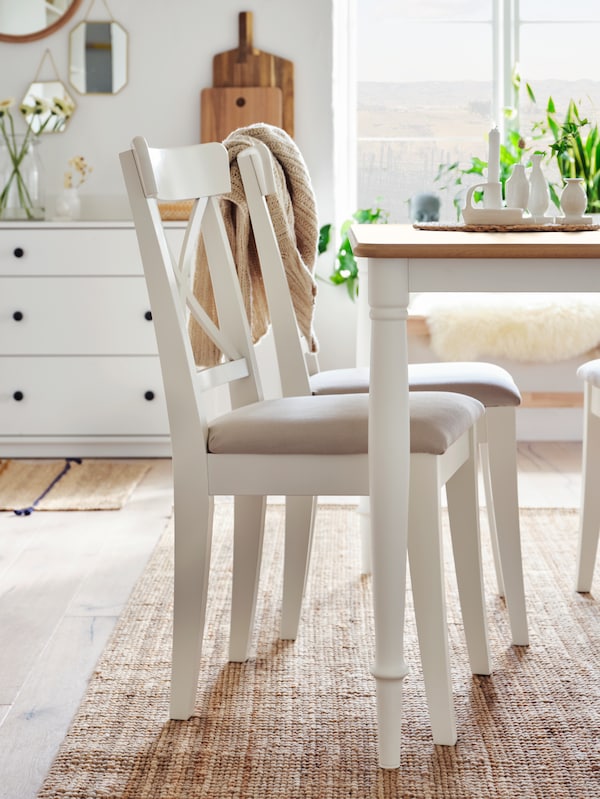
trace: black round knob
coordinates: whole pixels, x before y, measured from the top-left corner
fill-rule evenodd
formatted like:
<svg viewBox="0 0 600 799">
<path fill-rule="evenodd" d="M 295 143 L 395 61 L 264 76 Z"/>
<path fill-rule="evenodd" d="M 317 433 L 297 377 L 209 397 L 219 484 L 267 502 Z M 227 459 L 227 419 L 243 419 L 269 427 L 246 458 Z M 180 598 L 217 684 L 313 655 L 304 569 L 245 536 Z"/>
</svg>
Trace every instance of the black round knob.
<svg viewBox="0 0 600 799">
<path fill-rule="evenodd" d="M 15 391 L 13 394 L 13 399 L 16 401 L 21 401 L 24 399 L 24 395 L 22 391 Z"/>
<path fill-rule="evenodd" d="M 236 102 L 236 106 L 240 107 L 244 107 L 246 103 L 246 99 L 243 97 L 238 97 L 235 102 Z"/>
<path fill-rule="evenodd" d="M 149 310 L 145 312 L 144 317 L 147 321 L 152 321 L 152 312 Z"/>
<path fill-rule="evenodd" d="M 24 317 L 23 313 L 20 311 L 15 311 L 13 314 L 13 319 L 16 321 L 21 321 Z"/>
<path fill-rule="evenodd" d="M 144 397 L 147 401 L 151 401 L 155 398 L 155 394 L 153 391 L 149 390 L 144 393 Z"/>
<path fill-rule="evenodd" d="M 13 255 L 17 258 L 19 258 L 23 257 L 24 253 L 24 249 L 20 247 L 16 247 L 13 251 Z"/>
</svg>

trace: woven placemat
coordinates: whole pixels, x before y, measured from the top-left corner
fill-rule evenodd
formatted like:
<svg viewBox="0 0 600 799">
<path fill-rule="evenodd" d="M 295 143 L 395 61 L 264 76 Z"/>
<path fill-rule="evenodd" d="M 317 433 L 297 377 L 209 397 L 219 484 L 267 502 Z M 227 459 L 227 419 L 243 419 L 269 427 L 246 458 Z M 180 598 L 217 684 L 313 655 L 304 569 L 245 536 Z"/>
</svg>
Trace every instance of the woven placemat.
<svg viewBox="0 0 600 799">
<path fill-rule="evenodd" d="M 40 799 L 209 799 L 553 799 L 597 799 L 600 795 L 600 603 L 590 595 L 580 596 L 573 591 L 578 516 L 575 511 L 531 510 L 522 512 L 522 534 L 531 637 L 531 647 L 511 647 L 505 605 L 495 594 L 495 580 L 486 533 L 484 547 L 493 673 L 490 677 L 470 676 L 452 568 L 448 569 L 449 634 L 459 738 L 456 747 L 433 746 L 422 682 L 411 601 L 409 593 L 405 650 L 410 672 L 405 682 L 404 730 L 401 769 L 386 772 L 377 768 L 375 688 L 370 672 L 373 652 L 371 580 L 359 577 L 359 530 L 356 509 L 320 506 L 317 516 L 313 558 L 298 641 L 278 640 L 284 507 L 268 507 L 262 577 L 257 612 L 254 657 L 245 664 L 227 664 L 231 555 L 231 504 L 217 504 L 209 609 L 195 715 L 188 721 L 168 721 L 172 585 L 172 531 L 169 527 L 138 584 L 91 681 L 85 697 L 39 795 Z"/>
<path fill-rule="evenodd" d="M 569 232 L 596 230 L 600 229 L 600 224 L 564 224 L 560 223 L 542 224 L 514 224 L 510 225 L 502 224 L 449 224 L 433 222 L 431 223 L 412 223 L 415 229 L 434 231 L 490 232 Z"/>
</svg>

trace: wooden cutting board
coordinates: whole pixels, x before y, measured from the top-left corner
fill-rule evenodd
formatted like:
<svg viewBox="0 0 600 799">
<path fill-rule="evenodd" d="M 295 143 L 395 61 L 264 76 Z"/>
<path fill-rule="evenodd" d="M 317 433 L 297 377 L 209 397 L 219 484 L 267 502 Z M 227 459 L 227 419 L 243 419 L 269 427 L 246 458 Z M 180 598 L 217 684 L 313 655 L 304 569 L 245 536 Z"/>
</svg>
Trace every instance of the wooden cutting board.
<svg viewBox="0 0 600 799">
<path fill-rule="evenodd" d="M 278 88 L 281 93 L 281 120 L 278 125 L 293 137 L 294 133 L 294 62 L 260 50 L 253 46 L 253 21 L 252 12 L 239 12 L 239 43 L 237 48 L 215 55 L 213 59 L 213 88 L 251 87 Z M 247 115 L 268 113 L 265 105 L 245 110 Z M 261 96 L 261 103 L 265 101 L 274 102 L 275 93 L 268 93 Z M 253 120 L 242 123 L 269 121 L 258 116 Z M 259 95 L 257 95 L 250 99 L 257 102 Z M 214 107 L 214 98 L 210 99 Z M 219 99 L 219 103 L 227 101 Z"/>
<path fill-rule="evenodd" d="M 249 87 L 211 88 L 202 90 L 201 97 L 201 142 L 221 141 L 233 130 L 258 122 L 262 122 L 282 128 L 282 90 L 277 87 Z"/>
</svg>

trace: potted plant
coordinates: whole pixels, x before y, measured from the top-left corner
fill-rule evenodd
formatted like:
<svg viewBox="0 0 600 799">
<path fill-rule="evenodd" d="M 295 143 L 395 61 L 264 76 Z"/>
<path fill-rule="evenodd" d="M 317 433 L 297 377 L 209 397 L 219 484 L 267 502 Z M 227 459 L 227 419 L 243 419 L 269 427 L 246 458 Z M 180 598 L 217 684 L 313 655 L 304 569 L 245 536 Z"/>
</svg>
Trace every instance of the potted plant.
<svg viewBox="0 0 600 799">
<path fill-rule="evenodd" d="M 348 236 L 348 232 L 352 224 L 356 223 L 365 224 L 379 224 L 388 222 L 389 212 L 377 206 L 373 208 L 359 209 L 354 212 L 351 219 L 346 220 L 342 225 L 340 230 L 341 242 L 336 253 L 333 270 L 328 279 L 335 285 L 345 285 L 350 298 L 353 302 L 358 295 L 358 267 L 352 251 Z M 331 242 L 332 224 L 326 224 L 320 228 L 319 243 L 319 254 L 325 253 Z"/>
</svg>

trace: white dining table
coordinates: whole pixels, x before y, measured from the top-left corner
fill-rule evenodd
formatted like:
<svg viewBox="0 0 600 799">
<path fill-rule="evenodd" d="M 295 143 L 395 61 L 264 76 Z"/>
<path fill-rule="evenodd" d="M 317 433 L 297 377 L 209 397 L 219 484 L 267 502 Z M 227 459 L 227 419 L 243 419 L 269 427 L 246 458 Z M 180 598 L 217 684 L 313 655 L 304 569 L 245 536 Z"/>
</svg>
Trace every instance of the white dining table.
<svg viewBox="0 0 600 799">
<path fill-rule="evenodd" d="M 525 230 L 493 232 L 416 228 L 408 224 L 354 225 L 348 233 L 355 257 L 366 260 L 370 333 L 369 457 L 373 592 L 375 624 L 375 654 L 372 672 L 375 678 L 379 732 L 379 765 L 384 768 L 400 767 L 403 681 L 409 671 L 403 653 L 406 580 L 410 445 L 409 432 L 407 320 L 410 292 L 600 292 L 600 230 L 571 231 L 559 230 L 529 232 Z"/>
</svg>

